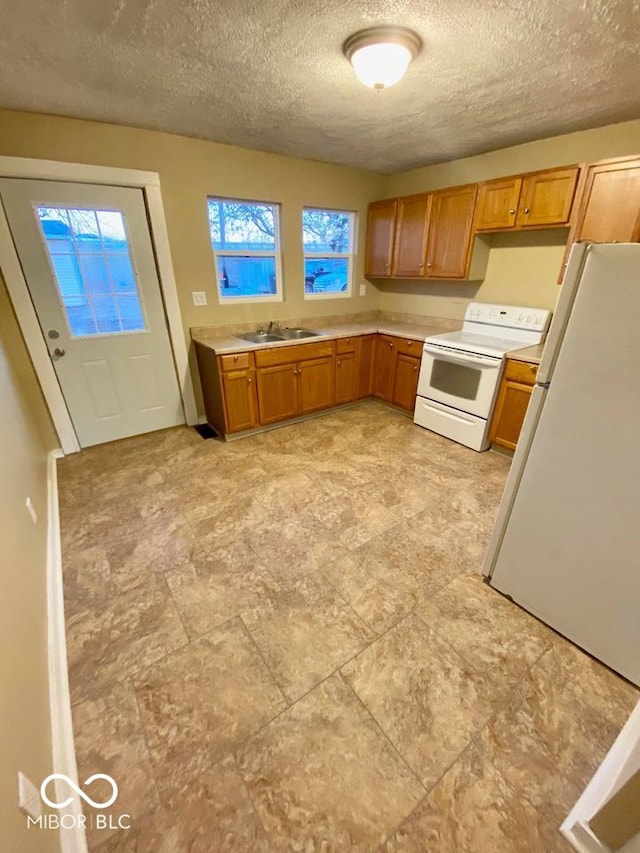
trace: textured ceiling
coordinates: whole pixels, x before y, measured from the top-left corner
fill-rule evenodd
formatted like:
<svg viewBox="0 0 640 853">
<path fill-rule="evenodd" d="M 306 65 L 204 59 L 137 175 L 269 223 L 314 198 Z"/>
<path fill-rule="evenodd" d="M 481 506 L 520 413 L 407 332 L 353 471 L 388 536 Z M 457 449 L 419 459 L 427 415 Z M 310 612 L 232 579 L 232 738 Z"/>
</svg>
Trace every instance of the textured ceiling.
<svg viewBox="0 0 640 853">
<path fill-rule="evenodd" d="M 340 0 L 92 0 L 4 0 L 0 33 L 0 106 L 158 129 L 260 149 L 390 172 L 476 153 L 564 132 L 640 117 L 640 0 L 390 0 L 350 2 Z M 380 94 L 360 85 L 340 50 L 345 37 L 360 28 L 382 23 L 410 26 L 422 37 L 425 47 L 401 83 Z"/>
</svg>

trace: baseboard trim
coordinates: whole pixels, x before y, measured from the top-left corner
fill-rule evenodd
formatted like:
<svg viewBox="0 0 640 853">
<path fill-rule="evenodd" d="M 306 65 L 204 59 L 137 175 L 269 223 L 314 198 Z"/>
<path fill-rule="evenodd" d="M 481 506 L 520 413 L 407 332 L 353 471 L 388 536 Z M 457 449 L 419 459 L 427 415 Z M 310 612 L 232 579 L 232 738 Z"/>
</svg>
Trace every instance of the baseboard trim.
<svg viewBox="0 0 640 853">
<path fill-rule="evenodd" d="M 49 688 L 53 771 L 65 775 L 77 783 L 78 777 L 73 732 L 67 660 L 59 513 L 56 460 L 64 454 L 58 449 L 49 453 L 47 464 L 48 506 L 47 571 L 48 649 Z M 87 853 L 86 835 L 81 821 L 77 820 L 83 813 L 78 798 L 74 797 L 68 808 L 60 811 L 60 816 L 67 814 L 74 816 L 73 828 L 60 828 L 60 848 L 63 853 Z M 56 793 L 60 803 L 69 796 L 69 788 L 56 779 Z"/>
</svg>

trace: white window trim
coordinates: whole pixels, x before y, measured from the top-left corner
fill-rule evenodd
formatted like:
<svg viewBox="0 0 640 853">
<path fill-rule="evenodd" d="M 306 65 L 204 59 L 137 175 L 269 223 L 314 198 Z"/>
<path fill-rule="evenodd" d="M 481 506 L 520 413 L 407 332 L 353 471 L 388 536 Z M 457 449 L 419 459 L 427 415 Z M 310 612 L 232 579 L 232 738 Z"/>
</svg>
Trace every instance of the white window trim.
<svg viewBox="0 0 640 853">
<path fill-rule="evenodd" d="M 271 303 L 284 301 L 284 287 L 282 273 L 282 254 L 280 236 L 280 204 L 273 202 L 263 201 L 252 199 L 242 199 L 207 195 L 207 214 L 209 201 L 229 201 L 241 204 L 255 204 L 273 208 L 274 213 L 275 233 L 275 244 L 273 252 L 261 250 L 238 250 L 216 249 L 213 244 L 208 216 L 207 221 L 209 228 L 209 239 L 214 261 L 214 271 L 217 289 L 218 303 L 222 306 L 251 303 Z M 233 296 L 223 296 L 220 278 L 218 274 L 218 256 L 225 257 L 258 257 L 275 258 L 276 293 L 271 295 Z"/>
<path fill-rule="evenodd" d="M 336 209 L 324 207 L 304 206 L 303 215 L 305 210 L 314 210 L 345 214 L 349 216 L 350 227 L 349 232 L 349 241 L 352 251 L 348 253 L 307 252 L 304 247 L 304 235 L 303 239 L 303 272 L 306 259 L 321 258 L 339 259 L 344 258 L 348 259 L 347 280 L 347 287 L 345 291 L 338 291 L 318 293 L 307 293 L 304 287 L 304 275 L 303 279 L 303 296 L 306 301 L 347 298 L 352 297 L 353 273 L 355 258 L 354 246 L 356 237 L 356 215 L 355 211 Z"/>
</svg>

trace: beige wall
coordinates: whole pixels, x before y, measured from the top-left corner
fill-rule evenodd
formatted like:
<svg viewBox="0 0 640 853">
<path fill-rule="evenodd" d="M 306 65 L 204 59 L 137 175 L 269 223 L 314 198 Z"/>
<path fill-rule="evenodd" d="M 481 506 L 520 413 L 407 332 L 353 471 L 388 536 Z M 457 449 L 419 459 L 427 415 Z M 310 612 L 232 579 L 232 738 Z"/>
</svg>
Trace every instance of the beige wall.
<svg viewBox="0 0 640 853">
<path fill-rule="evenodd" d="M 22 770 L 37 786 L 51 771 L 51 754 L 47 656 L 46 581 L 47 488 L 46 475 L 47 450 L 56 445 L 42 400 L 3 282 L 0 277 L 0 397 L 2 404 L 0 423 L 0 446 L 2 450 L 0 485 L 0 528 L 2 593 L 0 597 L 0 842 L 0 849 L 32 853 L 59 849 L 55 833 L 26 828 L 26 820 L 17 809 L 17 771 Z M 24 506 L 29 495 L 38 515 L 38 524 L 34 526 Z"/>
<path fill-rule="evenodd" d="M 37 114 L 0 110 L 0 155 L 40 158 L 159 172 L 179 299 L 186 337 L 190 326 L 260 322 L 375 310 L 378 306 L 378 291 L 363 278 L 363 260 L 367 203 L 383 194 L 384 177 L 366 171 L 266 153 L 159 132 Z M 210 244 L 206 206 L 207 194 L 281 203 L 284 303 L 220 305 L 217 301 L 214 264 Z M 305 301 L 301 228 L 301 213 L 304 205 L 353 210 L 358 213 L 358 254 L 351 297 Z M 205 291 L 209 302 L 205 308 L 192 306 L 191 291 Z M 191 361 L 199 407 L 202 411 L 195 361 L 192 352 Z M 367 296 L 359 296 L 359 283 L 366 283 Z"/>
<path fill-rule="evenodd" d="M 397 282 L 380 284 L 380 308 L 384 310 L 461 318 L 469 300 L 554 308 L 558 291 L 556 283 L 561 264 L 568 232 L 564 228 L 527 234 L 497 234 L 489 238 L 492 245 L 485 279 L 479 284 L 429 283 L 417 285 Z M 541 140 L 462 159 L 389 176 L 386 181 L 385 196 L 395 196 L 475 182 L 523 172 L 626 155 L 640 155 L 640 120 Z"/>
</svg>

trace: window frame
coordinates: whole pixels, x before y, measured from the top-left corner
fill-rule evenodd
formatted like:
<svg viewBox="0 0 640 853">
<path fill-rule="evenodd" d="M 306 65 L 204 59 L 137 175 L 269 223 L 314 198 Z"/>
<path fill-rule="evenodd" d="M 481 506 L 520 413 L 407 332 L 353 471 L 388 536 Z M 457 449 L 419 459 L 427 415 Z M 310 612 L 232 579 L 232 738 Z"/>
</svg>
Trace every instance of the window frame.
<svg viewBox="0 0 640 853">
<path fill-rule="evenodd" d="M 351 298 L 353 290 L 353 275 L 355 256 L 357 217 L 357 211 L 311 205 L 304 205 L 302 211 L 301 221 L 302 229 L 303 269 L 303 295 L 305 300 L 317 300 L 343 298 Z M 347 214 L 349 223 L 349 251 L 345 253 L 313 252 L 307 252 L 304 243 L 304 214 L 306 210 L 330 213 Z M 309 258 L 347 258 L 347 290 L 313 293 L 308 293 L 304 282 L 306 261 Z"/>
<path fill-rule="evenodd" d="M 213 254 L 215 279 L 217 288 L 218 304 L 223 305 L 228 305 L 254 303 L 260 304 L 284 301 L 284 293 L 282 269 L 281 224 L 281 203 L 262 200 L 221 196 L 214 196 L 208 194 L 206 198 L 207 222 L 210 246 Z M 218 249 L 214 246 L 209 217 L 209 201 L 251 205 L 253 204 L 272 208 L 274 221 L 274 251 L 240 249 L 242 250 Z M 231 296 L 224 296 L 218 269 L 218 257 L 229 257 L 274 258 L 276 293 L 267 295 Z"/>
</svg>

